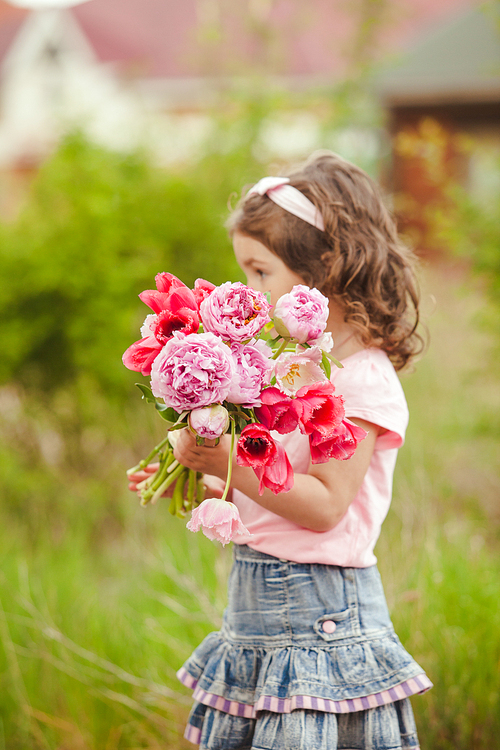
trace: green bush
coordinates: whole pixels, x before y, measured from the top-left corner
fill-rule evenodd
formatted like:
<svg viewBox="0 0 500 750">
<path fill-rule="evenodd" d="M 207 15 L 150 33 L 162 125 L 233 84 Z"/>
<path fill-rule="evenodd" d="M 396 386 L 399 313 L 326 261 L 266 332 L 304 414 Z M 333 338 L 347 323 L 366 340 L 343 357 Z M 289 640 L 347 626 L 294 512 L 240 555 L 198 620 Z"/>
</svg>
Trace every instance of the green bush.
<svg viewBox="0 0 500 750">
<path fill-rule="evenodd" d="M 153 287 L 155 273 L 165 270 L 175 273 L 190 285 L 199 274 L 220 283 L 236 270 L 223 224 L 226 194 L 189 173 L 178 174 L 153 168 L 141 154 L 125 156 L 105 151 L 76 136 L 68 139 L 37 175 L 23 210 L 17 222 L 0 227 L 0 335 L 4 344 L 0 367 L 0 378 L 4 382 L 14 381 L 52 391 L 84 377 L 93 380 L 108 396 L 123 400 L 131 382 L 120 362 L 122 351 L 139 336 L 138 328 L 148 311 L 136 297 L 141 290 Z"/>
</svg>

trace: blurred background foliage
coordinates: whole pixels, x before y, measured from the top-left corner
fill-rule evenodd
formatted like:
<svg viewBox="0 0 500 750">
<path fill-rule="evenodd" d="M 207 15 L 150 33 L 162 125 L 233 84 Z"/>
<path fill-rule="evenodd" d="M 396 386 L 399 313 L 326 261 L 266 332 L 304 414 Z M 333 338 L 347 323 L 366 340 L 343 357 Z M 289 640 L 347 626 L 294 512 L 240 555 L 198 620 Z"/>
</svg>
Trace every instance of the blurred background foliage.
<svg viewBox="0 0 500 750">
<path fill-rule="evenodd" d="M 166 269 L 190 284 L 200 275 L 218 283 L 240 277 L 223 224 L 243 186 L 280 167 L 263 146 L 271 112 L 285 117 L 290 104 L 281 94 L 245 93 L 228 100 L 226 108 L 213 114 L 213 127 L 199 159 L 167 170 L 153 167 L 144 153 L 124 155 L 92 145 L 77 133 L 68 138 L 38 172 L 17 219 L 0 224 L 1 445 L 0 450 L 0 750 L 34 748 L 100 750 L 191 747 L 180 738 L 190 701 L 173 674 L 201 638 L 220 623 L 231 553 L 189 533 L 161 505 L 143 510 L 126 490 L 125 472 L 161 433 L 161 423 L 143 404 L 133 384 L 139 377 L 121 366 L 121 353 L 134 341 L 147 310 L 136 294 L 154 285 L 154 274 Z M 498 449 L 500 440 L 498 370 L 485 364 L 499 333 L 477 326 L 479 310 L 498 316 L 500 278 L 497 200 L 486 207 L 449 184 L 447 211 L 433 207 L 437 227 L 461 256 L 422 266 L 424 316 L 431 330 L 431 347 L 413 374 L 403 377 L 413 419 L 398 466 L 394 502 L 377 549 L 395 626 L 405 644 L 435 681 L 435 689 L 413 701 L 423 747 L 439 750 L 492 750 L 500 733 L 499 676 L 500 663 Z M 344 123 L 379 126 L 381 116 L 354 80 L 329 98 L 313 94 L 297 103 L 321 114 L 323 144 L 335 148 L 341 141 Z M 384 154 L 361 149 L 357 161 L 375 175 L 383 169 Z"/>
</svg>

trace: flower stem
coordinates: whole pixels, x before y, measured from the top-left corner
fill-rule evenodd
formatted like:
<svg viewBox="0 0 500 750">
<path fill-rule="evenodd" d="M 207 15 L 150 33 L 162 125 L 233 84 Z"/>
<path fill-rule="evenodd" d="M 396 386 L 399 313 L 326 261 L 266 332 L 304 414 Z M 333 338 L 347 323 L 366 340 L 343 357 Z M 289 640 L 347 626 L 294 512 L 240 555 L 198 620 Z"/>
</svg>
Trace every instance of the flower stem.
<svg viewBox="0 0 500 750">
<path fill-rule="evenodd" d="M 205 487 L 203 483 L 203 474 L 199 474 L 197 471 L 196 495 L 195 500 L 196 506 L 201 504 L 205 498 Z"/>
<path fill-rule="evenodd" d="M 150 488 L 154 491 L 160 486 L 166 477 L 169 472 L 169 468 L 174 461 L 173 451 L 168 447 L 161 458 L 159 468 L 153 478 L 153 480 L 150 485 Z"/>
<path fill-rule="evenodd" d="M 146 505 L 150 500 L 152 504 L 155 504 L 157 501 L 171 484 L 179 478 L 180 474 L 186 469 L 180 463 L 175 470 L 170 474 L 167 477 L 154 493 L 151 497 L 146 497 L 141 501 L 141 505 Z"/>
<path fill-rule="evenodd" d="M 197 478 L 197 472 L 191 469 L 189 471 L 188 480 L 187 499 L 186 506 L 186 510 L 192 510 L 196 490 Z"/>
<path fill-rule="evenodd" d="M 234 419 L 231 419 L 231 445 L 229 455 L 227 476 L 226 483 L 223 495 L 221 499 L 226 500 L 230 487 L 231 478 L 232 474 L 232 468 L 233 454 L 235 439 L 235 423 Z"/>
<path fill-rule="evenodd" d="M 173 493 L 172 497 L 174 501 L 175 507 L 175 514 L 178 518 L 182 518 L 185 516 L 184 503 L 184 490 L 189 470 L 185 469 L 181 474 L 176 483 Z"/>
<path fill-rule="evenodd" d="M 286 348 L 286 347 L 288 343 L 288 339 L 283 339 L 281 344 L 277 350 L 273 355 L 272 359 L 275 360 L 281 355 Z"/>
<path fill-rule="evenodd" d="M 146 467 L 153 459 L 163 448 L 168 441 L 168 434 L 159 444 L 155 446 L 148 456 L 140 461 L 137 465 L 127 471 L 127 476 L 140 470 Z"/>
</svg>

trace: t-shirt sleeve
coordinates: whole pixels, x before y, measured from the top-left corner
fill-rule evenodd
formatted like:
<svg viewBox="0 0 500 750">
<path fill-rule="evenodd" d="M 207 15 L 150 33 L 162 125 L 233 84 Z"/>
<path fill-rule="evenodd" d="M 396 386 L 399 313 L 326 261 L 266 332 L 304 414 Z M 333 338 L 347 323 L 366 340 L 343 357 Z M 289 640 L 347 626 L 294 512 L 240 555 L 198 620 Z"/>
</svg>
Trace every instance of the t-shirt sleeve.
<svg viewBox="0 0 500 750">
<path fill-rule="evenodd" d="M 335 386 L 336 394 L 344 397 L 346 417 L 363 419 L 377 425 L 385 430 L 377 439 L 374 449 L 379 450 L 398 448 L 403 444 L 408 420 L 408 410 L 403 390 L 392 364 L 386 354 L 380 350 L 370 349 L 356 354 L 345 360 L 343 369 L 337 369 L 332 372 L 332 381 Z"/>
</svg>

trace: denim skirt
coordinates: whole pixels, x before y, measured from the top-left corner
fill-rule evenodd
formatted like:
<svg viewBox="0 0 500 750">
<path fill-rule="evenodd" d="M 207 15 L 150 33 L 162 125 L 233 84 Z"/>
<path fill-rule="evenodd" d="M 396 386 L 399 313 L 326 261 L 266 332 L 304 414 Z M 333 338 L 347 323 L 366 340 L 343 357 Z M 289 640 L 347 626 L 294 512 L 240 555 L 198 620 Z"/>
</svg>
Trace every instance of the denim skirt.
<svg viewBox="0 0 500 750">
<path fill-rule="evenodd" d="M 419 747 L 408 696 L 427 691 L 433 684 L 401 644 L 391 623 L 377 567 L 355 568 L 292 562 L 267 555 L 244 545 L 234 545 L 234 565 L 229 580 L 229 598 L 221 631 L 209 634 L 178 672 L 178 679 L 193 690 L 194 703 L 185 736 L 205 750 L 251 749 L 256 750 L 300 750 L 331 750 L 350 749 L 396 750 Z"/>
</svg>

